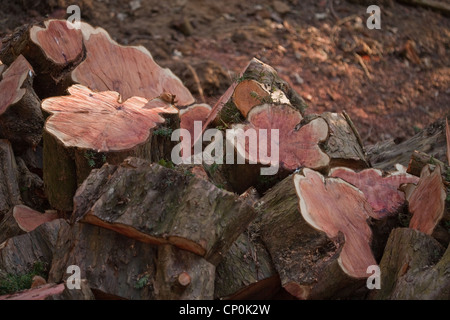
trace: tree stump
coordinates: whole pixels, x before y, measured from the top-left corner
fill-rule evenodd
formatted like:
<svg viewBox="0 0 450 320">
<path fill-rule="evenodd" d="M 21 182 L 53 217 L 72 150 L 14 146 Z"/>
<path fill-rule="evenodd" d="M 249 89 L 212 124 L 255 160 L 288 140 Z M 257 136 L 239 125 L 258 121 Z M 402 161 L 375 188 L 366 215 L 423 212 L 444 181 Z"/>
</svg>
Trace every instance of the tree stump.
<svg viewBox="0 0 450 320">
<path fill-rule="evenodd" d="M 2 97 L 0 100 L 0 137 L 8 139 L 12 143 L 13 147 L 16 152 L 22 152 L 28 147 L 36 148 L 42 137 L 42 130 L 44 119 L 40 107 L 40 101 L 34 92 L 32 86 L 32 77 L 34 73 L 33 69 L 26 59 L 21 54 L 2 75 L 0 83 L 0 90 Z"/>
<path fill-rule="evenodd" d="M 249 200 L 219 188 L 208 181 L 182 171 L 170 169 L 135 158 L 127 158 L 120 166 L 105 164 L 101 169 L 92 172 L 79 188 L 74 198 L 74 206 L 73 219 L 93 224 L 113 230 L 134 239 L 153 244 L 170 244 L 201 256 L 216 266 L 232 243 L 246 227 L 256 214 Z"/>
<path fill-rule="evenodd" d="M 178 110 L 171 106 L 160 106 L 160 102 L 155 100 L 148 102 L 145 98 L 133 97 L 122 103 L 118 102 L 119 94 L 111 91 L 95 93 L 85 87 L 79 85 L 75 85 L 69 88 L 70 96 L 48 98 L 43 101 L 42 108 L 51 114 L 45 125 L 44 136 L 44 179 L 46 190 L 50 204 L 56 209 L 64 211 L 71 211 L 73 207 L 73 196 L 78 186 L 86 178 L 93 167 L 98 167 L 105 163 L 121 163 L 127 156 L 132 155 L 155 161 L 160 159 L 154 156 L 162 148 L 164 153 L 170 153 L 172 145 L 167 137 L 160 142 L 163 145 L 157 145 L 157 134 L 158 126 L 166 121 L 159 113 L 177 114 Z"/>
</svg>

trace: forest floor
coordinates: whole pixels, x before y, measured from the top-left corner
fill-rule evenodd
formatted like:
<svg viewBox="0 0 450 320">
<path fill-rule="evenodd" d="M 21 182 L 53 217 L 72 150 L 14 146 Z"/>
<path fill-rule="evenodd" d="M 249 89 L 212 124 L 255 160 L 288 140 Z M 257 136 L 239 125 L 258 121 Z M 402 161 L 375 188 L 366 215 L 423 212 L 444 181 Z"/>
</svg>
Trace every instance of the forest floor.
<svg viewBox="0 0 450 320">
<path fill-rule="evenodd" d="M 280 75 L 296 89 L 309 105 L 307 113 L 337 112 L 345 110 L 351 117 L 366 145 L 389 139 L 404 140 L 429 124 L 449 113 L 450 99 L 450 18 L 423 8 L 410 7 L 395 3 L 391 6 L 381 5 L 381 30 L 366 28 L 367 7 L 340 0 L 294 0 L 286 1 L 258 0 L 244 1 L 172 0 L 168 1 L 138 0 L 67 1 L 63 0 L 23 0 L 7 3 L 0 12 L 0 38 L 12 32 L 16 27 L 48 18 L 68 18 L 65 7 L 76 2 L 81 8 L 81 20 L 107 30 L 118 43 L 126 45 L 144 45 L 160 65 L 172 67 L 177 60 L 204 70 L 196 70 L 202 74 L 206 102 L 213 104 L 253 56 L 277 69 Z M 182 70 L 175 68 L 174 72 L 183 79 Z"/>
</svg>

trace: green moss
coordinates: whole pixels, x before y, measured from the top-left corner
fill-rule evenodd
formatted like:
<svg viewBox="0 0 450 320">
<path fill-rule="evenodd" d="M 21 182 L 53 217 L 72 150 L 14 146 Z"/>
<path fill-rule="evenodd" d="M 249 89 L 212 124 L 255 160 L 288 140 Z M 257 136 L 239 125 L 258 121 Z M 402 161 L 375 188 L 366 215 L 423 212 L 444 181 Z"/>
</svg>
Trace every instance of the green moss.
<svg viewBox="0 0 450 320">
<path fill-rule="evenodd" d="M 36 261 L 33 266 L 27 273 L 23 274 L 10 274 L 0 275 L 0 295 L 9 294 L 31 288 L 32 280 L 34 276 L 38 275 L 44 278 L 47 278 L 48 274 L 47 268 L 43 262 Z"/>
<path fill-rule="evenodd" d="M 157 136 L 170 137 L 171 137 L 173 130 L 170 128 L 164 127 L 162 127 L 158 129 L 153 131 L 153 134 Z"/>
</svg>

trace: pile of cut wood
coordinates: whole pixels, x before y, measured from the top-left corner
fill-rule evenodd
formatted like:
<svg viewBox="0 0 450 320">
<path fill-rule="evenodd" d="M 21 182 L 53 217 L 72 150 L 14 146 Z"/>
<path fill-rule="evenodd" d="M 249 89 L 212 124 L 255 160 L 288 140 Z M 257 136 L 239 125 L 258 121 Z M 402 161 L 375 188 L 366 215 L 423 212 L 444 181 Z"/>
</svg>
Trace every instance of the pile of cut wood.
<svg viewBox="0 0 450 320">
<path fill-rule="evenodd" d="M 443 119 L 401 144 L 386 142 L 365 148 L 353 123 L 345 112 L 305 115 L 306 103 L 273 68 L 256 59 L 252 60 L 213 107 L 197 103 L 182 81 L 169 70 L 160 67 L 145 48 L 119 45 L 102 29 L 84 23 L 76 30 L 62 20 L 48 20 L 41 26 L 25 26 L 3 40 L 0 47 L 0 251 L 0 290 L 5 290 L 5 279 L 28 274 L 36 264 L 44 265 L 45 275 L 36 278 L 30 290 L 2 295 L 0 299 L 346 299 L 450 299 L 450 231 L 449 192 L 450 168 L 445 164 L 450 136 L 447 120 Z M 254 132 L 243 139 L 228 136 L 214 154 L 217 163 L 195 161 L 209 147 L 204 140 L 215 141 L 209 130 Z M 179 128 L 190 134 L 190 138 L 172 142 L 172 135 Z M 278 153 L 274 175 L 261 174 L 273 164 L 274 151 Z M 171 162 L 175 149 L 184 161 L 177 165 Z M 225 145 L 235 151 L 232 156 L 220 152 Z M 73 270 L 79 270 L 81 282 L 74 282 Z M 70 289 L 77 283 L 81 289 Z"/>
</svg>

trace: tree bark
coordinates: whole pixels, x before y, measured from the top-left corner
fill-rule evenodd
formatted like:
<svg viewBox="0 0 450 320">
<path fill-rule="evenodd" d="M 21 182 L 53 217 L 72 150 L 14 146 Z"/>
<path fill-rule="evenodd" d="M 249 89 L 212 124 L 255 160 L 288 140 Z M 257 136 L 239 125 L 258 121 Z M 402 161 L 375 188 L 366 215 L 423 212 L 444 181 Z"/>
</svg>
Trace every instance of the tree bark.
<svg viewBox="0 0 450 320">
<path fill-rule="evenodd" d="M 162 167 L 137 158 L 127 158 L 120 166 L 106 165 L 92 173 L 79 188 L 74 198 L 75 207 L 72 218 L 114 230 L 127 236 L 147 243 L 158 244 L 171 244 L 200 255 L 216 266 L 233 242 L 246 227 L 256 214 L 250 202 L 246 199 L 221 189 L 204 179 L 197 178 L 191 174 L 186 174 L 183 170 L 179 171 Z"/>
<path fill-rule="evenodd" d="M 381 275 L 381 289 L 374 292 L 374 298 L 380 300 L 437 300 L 439 299 L 446 300 L 450 299 L 450 274 L 449 270 L 450 262 L 450 247 L 444 252 L 444 248 L 433 238 L 419 231 L 407 228 L 399 228 L 392 231 L 387 244 L 384 255 L 380 263 Z"/>
<path fill-rule="evenodd" d="M 278 292 L 281 287 L 278 275 L 274 267 L 270 256 L 259 236 L 250 230 L 255 229 L 250 226 L 249 230 L 245 232 L 238 237 L 217 267 L 216 271 L 215 292 L 215 298 L 221 299 L 244 300 L 251 300 L 270 299 Z"/>
<path fill-rule="evenodd" d="M 96 299 L 136 299 L 141 300 L 154 299 L 154 291 L 153 282 L 155 271 L 156 250 L 153 246 L 128 238 L 113 231 L 88 224 L 80 223 L 75 223 L 71 228 L 60 234 L 58 240 L 54 245 L 56 252 L 54 256 L 49 275 L 49 282 L 57 282 L 66 281 L 70 274 L 66 273 L 67 266 L 75 265 L 80 268 L 82 279 L 86 279 Z"/>
<path fill-rule="evenodd" d="M 4 139 L 0 139 L 0 222 L 4 217 L 15 205 L 18 205 L 22 203 L 18 181 L 18 176 L 17 165 L 15 160 L 13 151 L 11 145 L 9 141 Z"/>
<path fill-rule="evenodd" d="M 201 257 L 190 252 L 175 247 L 171 245 L 162 245 L 158 247 L 158 254 L 155 279 L 155 293 L 157 299 L 168 300 L 209 300 L 213 299 L 214 292 L 215 266 L 210 263 Z"/>
<path fill-rule="evenodd" d="M 71 211 L 73 207 L 73 197 L 78 186 L 86 179 L 93 167 L 99 167 L 106 162 L 116 164 L 120 163 L 128 156 L 132 155 L 158 162 L 161 158 L 169 156 L 174 144 L 170 139 L 170 132 L 179 126 L 177 120 L 177 109 L 158 100 L 148 101 L 142 98 L 134 97 L 122 103 L 118 102 L 119 94 L 114 92 L 107 92 L 95 93 L 85 87 L 78 85 L 74 85 L 68 90 L 72 95 L 45 99 L 41 107 L 52 114 L 45 124 L 44 137 L 44 179 L 46 190 L 50 204 L 55 208 L 62 211 Z M 159 113 L 173 114 L 165 119 Z"/>
</svg>

